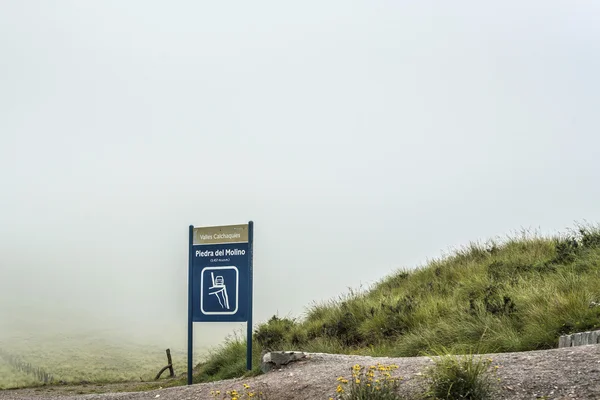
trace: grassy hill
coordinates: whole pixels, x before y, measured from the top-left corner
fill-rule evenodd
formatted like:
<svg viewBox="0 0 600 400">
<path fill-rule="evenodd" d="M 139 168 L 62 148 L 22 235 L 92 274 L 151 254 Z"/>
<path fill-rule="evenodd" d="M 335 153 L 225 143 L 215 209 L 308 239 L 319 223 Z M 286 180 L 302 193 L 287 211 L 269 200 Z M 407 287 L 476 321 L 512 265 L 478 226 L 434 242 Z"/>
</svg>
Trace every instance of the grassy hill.
<svg viewBox="0 0 600 400">
<path fill-rule="evenodd" d="M 366 291 L 349 293 L 327 303 L 312 305 L 302 319 L 280 318 L 276 316 L 258 326 L 254 334 L 255 366 L 259 365 L 261 350 L 295 350 L 380 356 L 414 356 L 427 354 L 443 347 L 455 353 L 469 352 L 486 353 L 556 348 L 559 336 L 563 334 L 600 328 L 600 289 L 600 228 L 579 226 L 572 233 L 554 237 L 543 237 L 525 234 L 499 242 L 489 241 L 484 244 L 471 244 L 446 257 L 434 260 L 422 267 L 412 270 L 401 270 L 387 277 Z M 207 361 L 198 365 L 196 381 L 207 381 L 242 376 L 245 372 L 245 339 L 236 337 L 228 339 L 221 347 L 214 350 Z"/>
</svg>

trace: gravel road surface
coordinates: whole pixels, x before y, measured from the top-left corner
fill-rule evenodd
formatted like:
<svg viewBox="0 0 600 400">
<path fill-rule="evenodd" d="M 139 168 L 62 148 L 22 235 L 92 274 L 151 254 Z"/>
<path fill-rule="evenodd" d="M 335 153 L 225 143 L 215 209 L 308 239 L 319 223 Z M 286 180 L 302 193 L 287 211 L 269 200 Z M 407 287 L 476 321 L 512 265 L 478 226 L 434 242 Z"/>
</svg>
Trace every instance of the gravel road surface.
<svg viewBox="0 0 600 400">
<path fill-rule="evenodd" d="M 407 394 L 419 392 L 422 388 L 423 374 L 428 366 L 433 365 L 433 361 L 426 357 L 386 358 L 322 354 L 310 354 L 307 359 L 254 378 L 228 380 L 214 383 L 160 389 L 147 392 L 121 392 L 79 395 L 66 393 L 59 387 L 39 389 L 0 390 L 0 400 L 33 400 L 44 398 L 75 400 L 107 400 L 111 399 L 128 400 L 154 399 L 163 400 L 212 399 L 211 391 L 216 390 L 224 391 L 234 389 L 241 390 L 244 383 L 268 393 L 268 399 L 300 399 L 305 400 L 328 399 L 334 392 L 339 376 L 349 376 L 353 364 L 370 365 L 378 363 L 399 365 L 394 375 L 403 376 L 402 391 Z M 492 360 L 492 366 L 497 366 L 498 388 L 497 399 L 600 399 L 600 344 L 548 350 L 481 355 Z"/>
</svg>

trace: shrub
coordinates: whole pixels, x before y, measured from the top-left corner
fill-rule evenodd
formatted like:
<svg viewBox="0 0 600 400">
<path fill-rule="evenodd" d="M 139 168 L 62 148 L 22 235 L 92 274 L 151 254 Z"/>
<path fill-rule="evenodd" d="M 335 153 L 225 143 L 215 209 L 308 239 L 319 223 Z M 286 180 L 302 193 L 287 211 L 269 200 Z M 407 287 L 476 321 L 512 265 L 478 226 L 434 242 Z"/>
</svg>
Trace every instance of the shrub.
<svg viewBox="0 0 600 400">
<path fill-rule="evenodd" d="M 576 258 L 579 249 L 579 245 L 575 238 L 562 238 L 560 239 L 556 239 L 555 242 L 556 255 L 553 262 L 557 264 L 569 264 L 573 262 Z"/>
<path fill-rule="evenodd" d="M 295 328 L 295 323 L 293 320 L 285 318 L 281 319 L 274 315 L 266 324 L 259 325 L 255 332 L 254 338 L 261 347 L 266 350 L 276 350 L 276 347 L 281 346 L 285 341 L 286 343 L 287 335 Z"/>
<path fill-rule="evenodd" d="M 323 324 L 323 332 L 326 337 L 339 339 L 345 346 L 356 346 L 362 343 L 364 339 L 359 330 L 360 323 L 357 317 L 352 313 L 348 311 L 334 315 L 335 318 Z"/>
<path fill-rule="evenodd" d="M 476 361 L 472 354 L 460 356 L 456 356 L 448 354 L 444 354 L 433 360 L 435 365 L 425 374 L 429 381 L 429 388 L 427 395 L 431 396 L 436 399 L 458 399 L 481 400 L 491 399 L 494 391 L 493 380 L 491 375 L 488 369 L 492 361 L 491 359 L 482 360 L 480 357 Z"/>
<path fill-rule="evenodd" d="M 588 248 L 595 248 L 600 247 L 600 230 L 596 228 L 579 227 L 579 232 L 581 236 L 581 243 L 583 247 Z"/>
</svg>

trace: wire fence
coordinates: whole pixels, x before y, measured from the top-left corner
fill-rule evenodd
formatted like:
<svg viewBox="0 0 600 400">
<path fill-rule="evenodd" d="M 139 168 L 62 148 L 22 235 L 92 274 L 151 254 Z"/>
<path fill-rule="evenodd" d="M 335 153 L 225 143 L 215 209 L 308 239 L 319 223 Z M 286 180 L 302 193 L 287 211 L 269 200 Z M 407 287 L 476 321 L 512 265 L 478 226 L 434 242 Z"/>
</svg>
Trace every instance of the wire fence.
<svg viewBox="0 0 600 400">
<path fill-rule="evenodd" d="M 11 354 L 5 350 L 0 348 L 0 358 L 2 359 L 12 367 L 17 370 L 24 373 L 34 377 L 39 381 L 45 383 L 52 383 L 54 379 L 53 375 L 48 372 L 42 368 L 31 364 L 23 360 L 21 357 Z"/>
</svg>

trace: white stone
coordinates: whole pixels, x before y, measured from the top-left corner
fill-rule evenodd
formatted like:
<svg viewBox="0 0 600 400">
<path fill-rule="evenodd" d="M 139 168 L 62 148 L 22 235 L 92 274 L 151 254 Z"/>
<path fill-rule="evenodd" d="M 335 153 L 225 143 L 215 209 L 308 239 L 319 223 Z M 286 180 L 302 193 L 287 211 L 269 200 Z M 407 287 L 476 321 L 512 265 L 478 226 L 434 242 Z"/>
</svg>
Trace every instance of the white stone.
<svg viewBox="0 0 600 400">
<path fill-rule="evenodd" d="M 270 352 L 263 355 L 261 366 L 261 370 L 265 373 L 275 368 L 279 368 L 283 365 L 287 365 L 291 362 L 298 361 L 302 359 L 306 358 L 306 354 L 302 352 L 292 351 L 282 351 L 280 352 Z"/>
</svg>

